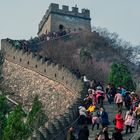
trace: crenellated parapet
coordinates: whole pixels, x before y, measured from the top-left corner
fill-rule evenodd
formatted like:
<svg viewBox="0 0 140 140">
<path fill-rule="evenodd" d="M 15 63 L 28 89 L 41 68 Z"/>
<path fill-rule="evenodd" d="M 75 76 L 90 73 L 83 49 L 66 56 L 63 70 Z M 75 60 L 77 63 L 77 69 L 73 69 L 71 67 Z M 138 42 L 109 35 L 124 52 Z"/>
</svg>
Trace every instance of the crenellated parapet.
<svg viewBox="0 0 140 140">
<path fill-rule="evenodd" d="M 45 139 L 52 140 L 54 139 L 59 140 L 66 137 L 65 136 L 67 131 L 66 127 L 67 127 L 72 123 L 73 123 L 78 116 L 78 106 L 79 106 L 81 102 L 81 98 L 83 98 L 85 94 L 85 91 L 83 83 L 80 79 L 77 79 L 75 75 L 71 73 L 68 69 L 58 64 L 55 64 L 46 59 L 42 57 L 38 56 L 31 52 L 26 52 L 25 50 L 21 49 L 17 49 L 6 39 L 2 39 L 1 42 L 2 50 L 4 51 L 5 57 L 6 60 L 30 70 L 40 74 L 41 75 L 48 78 L 61 84 L 69 90 L 75 98 L 75 99 L 70 102 L 72 103 L 66 103 L 66 97 L 62 96 L 61 102 L 62 101 L 63 101 L 61 104 L 66 106 L 63 106 L 65 111 L 62 112 L 62 109 L 60 105 L 59 106 L 60 108 L 56 110 L 56 108 L 52 108 L 56 103 L 58 107 L 58 105 L 57 101 L 51 102 L 50 97 L 49 95 L 48 97 L 49 98 L 45 100 L 46 104 L 51 110 L 50 116 L 54 114 L 54 118 L 50 119 L 46 127 L 46 124 L 38 129 L 38 131 L 32 136 L 38 139 L 43 136 Z M 61 113 L 56 113 L 59 114 L 55 116 L 56 112 L 61 112 Z M 53 92 L 52 94 L 51 96 L 53 96 Z"/>
<path fill-rule="evenodd" d="M 24 67 L 28 69 L 32 70 L 50 79 L 58 82 L 62 84 L 67 88 L 75 93 L 75 92 L 77 93 L 81 91 L 83 87 L 83 85 L 82 81 L 76 78 L 75 75 L 70 72 L 67 68 L 63 67 L 58 64 L 53 63 L 48 60 L 46 60 L 43 58 L 34 54 L 31 52 L 27 52 L 21 49 L 17 49 L 10 44 L 6 39 L 3 39 L 1 42 L 2 49 L 5 53 L 5 58 L 9 61 Z"/>
</svg>

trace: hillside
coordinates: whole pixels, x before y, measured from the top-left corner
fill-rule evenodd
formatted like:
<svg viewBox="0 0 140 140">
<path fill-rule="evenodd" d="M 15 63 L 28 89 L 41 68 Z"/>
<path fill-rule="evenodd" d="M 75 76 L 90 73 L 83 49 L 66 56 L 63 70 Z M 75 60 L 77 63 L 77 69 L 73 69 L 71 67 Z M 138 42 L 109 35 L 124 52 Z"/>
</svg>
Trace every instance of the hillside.
<svg viewBox="0 0 140 140">
<path fill-rule="evenodd" d="M 83 32 L 78 33 L 68 34 L 60 38 L 47 41 L 43 39 L 37 38 L 27 41 L 16 41 L 8 39 L 2 40 L 2 47 L 5 52 L 5 57 L 6 59 L 4 65 L 3 73 L 5 86 L 15 93 L 10 95 L 10 97 L 13 98 L 23 104 L 26 109 L 30 110 L 31 105 L 31 101 L 34 95 L 39 95 L 39 99 L 42 101 L 44 111 L 47 115 L 50 120 L 63 114 L 67 114 L 66 110 L 68 110 L 72 107 L 77 108 L 79 105 L 79 95 L 83 93 L 83 86 L 82 82 L 75 77 L 71 72 L 75 73 L 77 77 L 81 77 L 81 75 L 86 74 L 89 79 L 95 79 L 105 84 L 108 79 L 108 74 L 110 70 L 110 65 L 115 62 L 122 63 L 126 64 L 134 75 L 135 81 L 137 81 L 139 76 L 139 71 L 138 67 L 130 61 L 133 55 L 127 55 L 132 53 L 130 48 L 126 49 L 122 47 L 117 47 L 112 45 L 109 40 L 101 36 L 96 32 L 89 33 Z M 67 121 L 67 116 L 63 115 L 65 119 L 52 125 L 55 126 L 53 130 L 50 128 L 49 122 L 45 124 L 45 129 L 41 128 L 41 132 L 46 138 L 46 126 L 48 130 L 56 133 L 56 128 L 57 126 L 61 129 L 68 125 L 68 122 L 72 122 L 74 113 L 76 117 L 75 108 L 70 115 L 71 119 Z M 58 101 L 62 104 L 63 107 L 57 105 Z M 58 126 L 59 123 L 64 124 L 64 127 Z M 77 106 L 70 101 L 75 102 Z M 39 39 L 36 42 L 35 39 Z"/>
<path fill-rule="evenodd" d="M 85 74 L 87 75 L 89 79 L 95 79 L 98 81 L 102 81 L 104 84 L 106 80 L 107 81 L 110 68 L 110 65 L 115 62 L 122 63 L 126 64 L 128 66 L 132 73 L 136 81 L 136 82 L 140 80 L 138 79 L 139 71 L 139 67 L 133 63 L 132 64 L 131 59 L 135 58 L 132 47 L 126 46 L 121 44 L 117 44 L 117 41 L 112 39 L 108 37 L 104 37 L 100 35 L 96 32 L 88 33 L 90 32 L 81 32 L 77 34 L 71 34 L 71 35 L 54 41 L 54 40 L 46 42 L 43 42 L 39 43 L 40 47 L 39 48 L 39 54 L 56 63 L 58 63 L 67 67 L 70 69 L 79 76 Z"/>
<path fill-rule="evenodd" d="M 115 62 L 116 63 L 122 63 L 128 66 L 128 67 L 133 75 L 133 77 L 137 84 L 139 84 L 140 79 L 139 78 L 140 73 L 140 69 L 139 65 L 134 64 L 132 60 L 135 60 L 136 56 L 134 52 L 136 52 L 136 46 L 133 50 L 133 48 L 129 43 L 125 42 L 119 40 L 117 34 L 115 33 L 109 33 L 106 31 L 99 30 L 97 33 L 97 31 L 91 32 L 74 32 L 70 34 L 65 34 L 65 35 L 58 38 L 53 38 L 49 40 L 47 40 L 47 36 L 43 35 L 38 37 L 33 38 L 27 41 L 23 40 L 19 41 L 14 41 L 10 40 L 12 43 L 16 48 L 20 46 L 20 47 L 24 48 L 25 51 L 30 51 L 37 55 L 41 58 L 41 57 L 45 58 L 44 61 L 48 60 L 49 61 L 66 67 L 79 77 L 80 77 L 85 74 L 87 75 L 88 79 L 99 81 L 100 81 L 105 84 L 108 80 L 108 76 L 110 69 L 110 65 Z"/>
</svg>

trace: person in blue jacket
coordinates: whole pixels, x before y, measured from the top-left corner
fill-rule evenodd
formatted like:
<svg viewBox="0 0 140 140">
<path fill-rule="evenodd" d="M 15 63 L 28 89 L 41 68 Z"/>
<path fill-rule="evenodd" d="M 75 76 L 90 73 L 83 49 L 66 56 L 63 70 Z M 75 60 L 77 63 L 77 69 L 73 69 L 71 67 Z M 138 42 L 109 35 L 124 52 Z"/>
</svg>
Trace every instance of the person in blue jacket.
<svg viewBox="0 0 140 140">
<path fill-rule="evenodd" d="M 109 125 L 108 114 L 103 107 L 100 107 L 100 112 L 101 124 L 103 128 Z"/>
</svg>

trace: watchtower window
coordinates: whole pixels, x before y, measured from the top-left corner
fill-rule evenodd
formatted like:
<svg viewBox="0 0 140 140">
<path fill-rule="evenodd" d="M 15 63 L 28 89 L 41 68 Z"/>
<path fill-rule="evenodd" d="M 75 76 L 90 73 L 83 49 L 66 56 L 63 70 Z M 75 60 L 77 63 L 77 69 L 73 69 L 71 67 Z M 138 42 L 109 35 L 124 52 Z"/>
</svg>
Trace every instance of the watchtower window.
<svg viewBox="0 0 140 140">
<path fill-rule="evenodd" d="M 64 27 L 61 23 L 59 26 L 59 30 L 61 31 L 65 28 Z"/>
</svg>

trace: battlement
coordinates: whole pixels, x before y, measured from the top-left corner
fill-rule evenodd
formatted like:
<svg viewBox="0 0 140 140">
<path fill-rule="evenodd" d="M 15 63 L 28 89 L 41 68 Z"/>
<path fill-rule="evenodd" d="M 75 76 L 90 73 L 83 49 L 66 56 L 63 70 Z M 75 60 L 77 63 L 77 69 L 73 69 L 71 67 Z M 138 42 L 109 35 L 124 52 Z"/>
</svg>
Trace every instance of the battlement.
<svg viewBox="0 0 140 140">
<path fill-rule="evenodd" d="M 62 4 L 62 8 L 59 8 L 59 4 L 51 3 L 48 9 L 42 19 L 40 23 L 39 24 L 39 31 L 42 29 L 45 23 L 48 19 L 51 14 L 53 14 L 65 16 L 76 18 L 82 19 L 90 21 L 91 20 L 90 15 L 90 11 L 87 9 L 82 9 L 80 13 L 79 10 L 77 7 L 72 7 L 72 10 L 69 10 L 69 6 L 63 5 Z"/>
<path fill-rule="evenodd" d="M 63 13 L 72 15 L 77 14 L 76 16 L 83 17 L 84 18 L 88 18 L 89 20 L 90 16 L 90 11 L 87 9 L 82 9 L 80 14 L 80 12 L 79 12 L 77 7 L 72 7 L 72 11 L 69 10 L 69 6 L 63 5 L 62 4 L 62 9 L 59 8 L 59 4 L 51 3 L 48 10 L 51 12 L 57 12 L 55 13 L 59 12 L 57 13 Z"/>
<path fill-rule="evenodd" d="M 50 119 L 48 122 L 48 125 L 44 124 L 41 128 L 39 128 L 40 133 L 37 135 L 41 135 L 43 134 L 45 138 L 51 139 L 52 138 L 69 124 L 71 124 L 77 117 L 78 107 L 80 104 L 80 100 L 85 94 L 83 82 L 79 79 L 77 79 L 75 75 L 72 73 L 66 68 L 58 64 L 53 63 L 38 55 L 35 55 L 34 53 L 26 51 L 22 49 L 17 49 L 10 43 L 8 39 L 2 39 L 1 42 L 2 50 L 4 53 L 5 58 L 7 61 L 6 66 L 12 66 L 12 70 L 10 67 L 11 73 L 9 73 L 5 71 L 10 77 L 10 79 L 14 69 L 16 74 L 21 74 L 21 76 L 19 79 L 25 76 L 23 75 L 27 73 L 20 73 L 18 72 L 22 69 L 19 69 L 19 66 L 23 67 L 23 71 L 26 69 L 27 72 L 30 70 L 37 73 L 38 74 L 56 82 L 62 85 L 71 93 L 69 97 L 67 92 L 60 98 L 59 94 L 56 94 L 56 92 L 49 94 L 46 93 L 46 91 L 44 95 L 43 91 L 39 93 L 42 99 L 46 101 L 44 107 L 48 114 L 47 114 Z M 18 81 L 19 87 L 24 85 Z M 57 135 L 58 138 L 62 139 L 62 135 Z M 48 131 L 43 132 L 43 128 Z M 58 100 L 60 105 L 61 102 L 61 104 L 58 108 Z M 36 92 L 32 92 L 33 95 Z M 37 87 L 36 89 L 38 90 L 37 93 L 39 91 Z M 13 80 L 14 84 L 15 86 L 15 80 L 14 82 Z M 22 91 L 19 92 L 19 96 L 21 92 Z M 70 98 L 69 100 L 66 98 Z M 55 128 L 57 128 L 57 132 L 56 130 Z M 35 74 L 34 77 L 36 77 Z M 32 76 L 33 79 L 35 80 Z M 23 89 L 22 92 L 23 94 Z M 56 120 L 58 119 L 59 121 Z M 49 133 L 46 132 L 51 132 Z"/>
<path fill-rule="evenodd" d="M 65 86 L 65 87 L 69 89 L 74 93 L 78 93 L 82 90 L 83 86 L 81 80 L 77 79 L 74 74 L 71 73 L 67 68 L 63 67 L 58 64 L 53 63 L 38 55 L 33 54 L 35 53 L 30 52 L 30 53 L 25 51 L 25 50 L 20 49 L 22 50 L 17 49 L 10 44 L 6 39 L 2 39 L 1 42 L 2 50 L 3 50 L 5 54 L 5 58 L 9 61 L 19 65 L 36 72 L 50 79 L 60 83 Z"/>
</svg>

